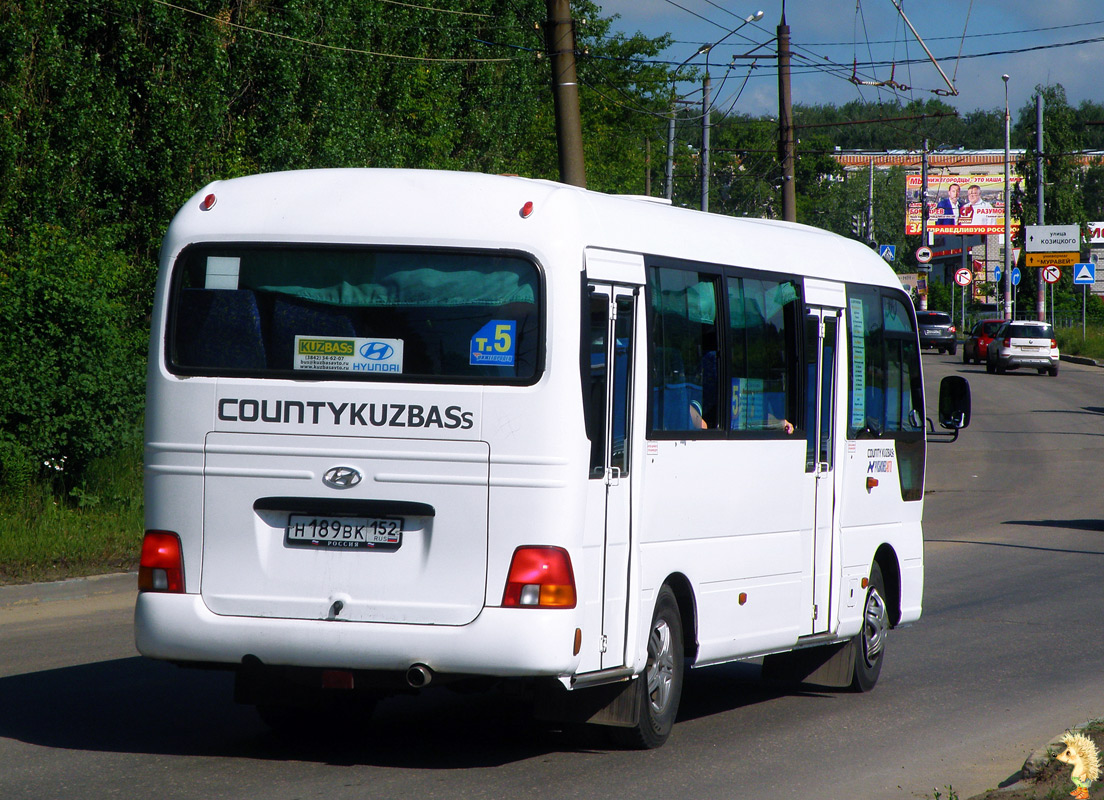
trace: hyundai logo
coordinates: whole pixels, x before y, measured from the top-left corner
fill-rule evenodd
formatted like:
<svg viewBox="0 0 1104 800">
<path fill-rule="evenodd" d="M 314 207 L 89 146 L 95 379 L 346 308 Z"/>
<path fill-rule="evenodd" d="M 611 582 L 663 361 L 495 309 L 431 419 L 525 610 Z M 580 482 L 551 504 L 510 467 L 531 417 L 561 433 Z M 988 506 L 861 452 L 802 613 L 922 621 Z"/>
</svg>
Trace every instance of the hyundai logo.
<svg viewBox="0 0 1104 800">
<path fill-rule="evenodd" d="M 346 489 L 354 487 L 360 483 L 362 479 L 361 473 L 353 467 L 338 466 L 330 469 L 324 474 L 323 479 L 324 484 L 332 488 L 339 489 Z"/>
<path fill-rule="evenodd" d="M 394 353 L 394 347 L 384 342 L 375 341 L 364 344 L 360 350 L 360 354 L 366 359 L 378 361 L 382 361 L 390 358 Z"/>
</svg>

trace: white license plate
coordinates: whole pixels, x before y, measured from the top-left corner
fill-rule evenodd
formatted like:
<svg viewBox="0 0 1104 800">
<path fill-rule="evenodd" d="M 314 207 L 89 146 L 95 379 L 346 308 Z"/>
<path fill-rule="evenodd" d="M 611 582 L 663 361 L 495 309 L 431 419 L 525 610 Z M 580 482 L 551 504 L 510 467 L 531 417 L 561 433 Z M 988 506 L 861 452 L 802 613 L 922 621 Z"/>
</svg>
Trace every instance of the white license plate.
<svg viewBox="0 0 1104 800">
<path fill-rule="evenodd" d="M 403 527 L 403 518 L 308 515 L 290 514 L 285 532 L 285 545 L 289 547 L 353 550 L 396 550 L 401 546 Z"/>
<path fill-rule="evenodd" d="M 923 334 L 926 336 L 935 336 L 939 335 L 938 329 L 932 329 L 928 328 L 923 330 Z"/>
</svg>

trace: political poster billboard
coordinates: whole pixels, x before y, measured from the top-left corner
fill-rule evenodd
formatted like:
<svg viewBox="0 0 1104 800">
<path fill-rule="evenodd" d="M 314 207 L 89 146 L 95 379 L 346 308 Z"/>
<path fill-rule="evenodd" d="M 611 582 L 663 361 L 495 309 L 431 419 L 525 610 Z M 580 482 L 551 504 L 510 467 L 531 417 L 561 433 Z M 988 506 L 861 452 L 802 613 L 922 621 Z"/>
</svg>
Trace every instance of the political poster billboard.
<svg viewBox="0 0 1104 800">
<path fill-rule="evenodd" d="M 906 235 L 916 235 L 922 232 L 922 204 L 926 202 L 928 209 L 928 230 L 936 235 L 987 235 L 1004 233 L 1004 200 L 1005 184 L 1003 175 L 993 174 L 929 175 L 926 188 L 921 193 L 921 174 L 906 175 Z M 1022 176 L 1011 176 L 1012 190 L 1022 185 Z M 1020 228 L 1020 219 L 1012 218 L 1010 222 L 1013 234 Z"/>
</svg>

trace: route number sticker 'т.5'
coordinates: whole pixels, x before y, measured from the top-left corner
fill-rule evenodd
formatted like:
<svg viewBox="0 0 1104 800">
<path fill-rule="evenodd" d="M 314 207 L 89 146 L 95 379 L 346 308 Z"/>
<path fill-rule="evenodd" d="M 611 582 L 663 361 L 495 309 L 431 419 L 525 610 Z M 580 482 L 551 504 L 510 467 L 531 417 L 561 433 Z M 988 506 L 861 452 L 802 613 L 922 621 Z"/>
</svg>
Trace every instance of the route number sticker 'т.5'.
<svg viewBox="0 0 1104 800">
<path fill-rule="evenodd" d="M 403 367 L 403 340 L 307 336 L 296 335 L 295 339 L 294 366 L 295 370 L 314 370 L 401 374 Z"/>
<path fill-rule="evenodd" d="M 471 338 L 470 365 L 483 365 L 513 367 L 515 363 L 517 322 L 513 320 L 492 320 L 487 323 Z"/>
</svg>

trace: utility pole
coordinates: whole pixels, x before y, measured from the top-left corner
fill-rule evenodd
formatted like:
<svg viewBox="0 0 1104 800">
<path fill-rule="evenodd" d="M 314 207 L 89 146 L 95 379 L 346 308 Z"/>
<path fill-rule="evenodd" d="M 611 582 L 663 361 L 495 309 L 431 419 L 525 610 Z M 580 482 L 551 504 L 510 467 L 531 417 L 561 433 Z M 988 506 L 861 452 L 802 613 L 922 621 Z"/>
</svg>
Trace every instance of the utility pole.
<svg viewBox="0 0 1104 800">
<path fill-rule="evenodd" d="M 1011 233 L 1011 197 L 1010 174 L 1010 115 L 1008 99 L 1008 87 L 1009 75 L 1005 73 L 1002 77 L 1005 87 L 1004 150 L 1004 204 L 1005 208 L 1004 219 L 1004 247 L 1002 280 L 1004 317 L 1011 318 L 1011 257 L 1012 246 Z"/>
<path fill-rule="evenodd" d="M 785 15 L 785 5 L 783 0 L 781 21 L 777 28 L 779 98 L 779 159 L 782 172 L 782 219 L 796 222 L 796 192 L 794 182 L 794 146 L 792 116 L 792 104 L 790 78 L 790 34 Z"/>
<path fill-rule="evenodd" d="M 928 246 L 928 208 L 927 195 L 928 173 L 928 139 L 924 138 L 922 142 L 921 183 L 920 192 L 921 218 L 921 246 Z M 926 289 L 931 285 L 931 268 L 930 264 L 918 265 L 918 271 L 927 271 Z M 928 310 L 927 291 L 923 293 L 919 294 L 920 306 L 919 310 Z M 965 237 L 962 237 L 962 247 L 965 251 Z"/>
<path fill-rule="evenodd" d="M 569 0 L 546 0 L 548 19 L 546 27 L 546 47 L 550 57 L 559 160 L 560 182 L 581 187 L 586 186 L 580 111 L 576 70 L 574 25 L 570 13 Z"/>
<path fill-rule="evenodd" d="M 674 152 L 675 122 L 675 106 L 672 104 L 670 116 L 668 123 L 667 146 L 667 155 L 665 171 L 666 184 L 665 187 L 665 197 L 669 200 L 673 200 L 673 184 Z"/>
<path fill-rule="evenodd" d="M 868 199 L 866 226 L 866 240 L 870 243 L 875 243 L 874 226 L 874 158 L 871 156 L 869 166 Z"/>
<path fill-rule="evenodd" d="M 701 188 L 700 209 L 706 213 L 709 209 L 709 177 L 710 155 L 710 123 L 711 83 L 708 68 L 708 55 L 707 53 L 706 69 L 703 84 L 702 117 L 701 181 Z"/>
<path fill-rule="evenodd" d="M 1037 224 L 1041 226 L 1044 222 L 1044 117 L 1043 113 L 1044 103 L 1044 98 L 1041 92 L 1036 96 L 1037 140 Z M 1045 321 L 1045 283 L 1036 269 L 1037 297 L 1037 321 Z"/>
</svg>

